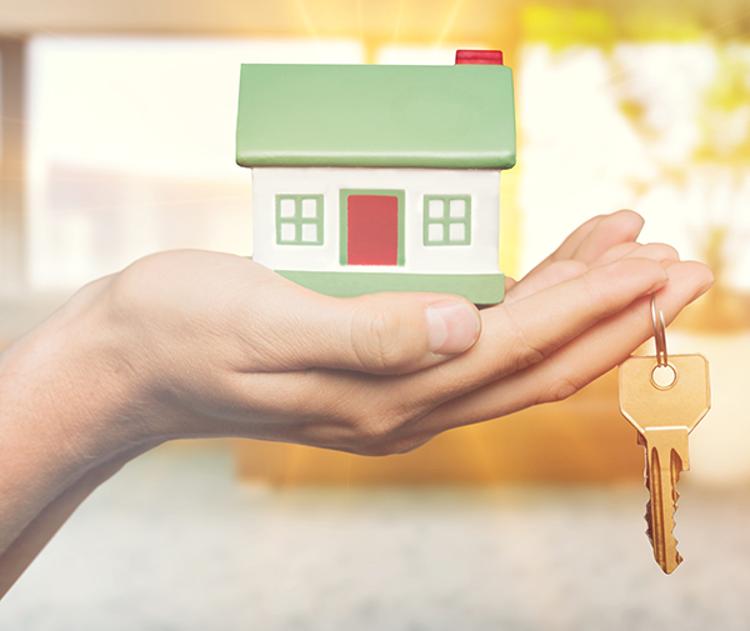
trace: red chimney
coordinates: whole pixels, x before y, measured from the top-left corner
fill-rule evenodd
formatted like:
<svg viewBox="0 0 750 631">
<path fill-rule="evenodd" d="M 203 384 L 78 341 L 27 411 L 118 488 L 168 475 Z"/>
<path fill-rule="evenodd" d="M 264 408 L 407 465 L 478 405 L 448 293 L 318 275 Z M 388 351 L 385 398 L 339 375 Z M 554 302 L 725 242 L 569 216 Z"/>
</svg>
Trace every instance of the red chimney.
<svg viewBox="0 0 750 631">
<path fill-rule="evenodd" d="M 455 64 L 460 65 L 467 64 L 503 65 L 503 53 L 499 50 L 464 50 L 460 49 L 456 51 L 455 60 Z"/>
</svg>

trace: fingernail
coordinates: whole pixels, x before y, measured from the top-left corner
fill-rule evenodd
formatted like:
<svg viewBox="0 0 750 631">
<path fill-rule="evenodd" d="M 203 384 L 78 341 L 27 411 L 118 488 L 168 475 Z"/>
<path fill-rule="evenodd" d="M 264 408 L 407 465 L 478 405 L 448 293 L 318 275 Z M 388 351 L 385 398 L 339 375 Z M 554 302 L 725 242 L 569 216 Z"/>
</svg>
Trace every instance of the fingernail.
<svg viewBox="0 0 750 631">
<path fill-rule="evenodd" d="M 429 347 L 432 352 L 443 354 L 456 354 L 465 351 L 475 343 L 479 335 L 481 324 L 478 312 L 474 306 L 462 301 L 446 300 L 429 305 L 425 311 L 428 327 Z"/>
</svg>

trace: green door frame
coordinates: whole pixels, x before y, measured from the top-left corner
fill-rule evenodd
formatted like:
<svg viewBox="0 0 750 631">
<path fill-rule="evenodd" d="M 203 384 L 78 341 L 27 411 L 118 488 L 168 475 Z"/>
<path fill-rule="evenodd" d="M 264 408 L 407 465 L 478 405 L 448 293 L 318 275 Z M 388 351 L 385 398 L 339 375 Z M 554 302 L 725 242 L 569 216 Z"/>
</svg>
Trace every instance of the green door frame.
<svg viewBox="0 0 750 631">
<path fill-rule="evenodd" d="M 398 241 L 397 266 L 403 266 L 405 262 L 405 237 L 404 233 L 405 221 L 405 191 L 392 189 L 341 189 L 339 197 L 340 209 L 340 264 L 345 266 L 348 265 L 348 199 L 350 195 L 375 195 L 396 197 L 398 205 Z"/>
</svg>

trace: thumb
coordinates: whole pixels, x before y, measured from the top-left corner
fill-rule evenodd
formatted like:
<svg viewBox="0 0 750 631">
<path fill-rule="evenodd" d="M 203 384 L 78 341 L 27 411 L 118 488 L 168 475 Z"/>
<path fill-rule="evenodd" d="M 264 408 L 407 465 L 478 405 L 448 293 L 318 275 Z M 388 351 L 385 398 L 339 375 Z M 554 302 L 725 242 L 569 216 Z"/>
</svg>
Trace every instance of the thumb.
<svg viewBox="0 0 750 631">
<path fill-rule="evenodd" d="M 290 351 L 284 359 L 297 365 L 285 368 L 305 368 L 310 367 L 346 369 L 377 374 L 397 374 L 411 372 L 437 364 L 465 351 L 475 344 L 480 334 L 481 321 L 477 307 L 461 297 L 437 294 L 405 293 L 381 293 L 346 299 L 327 297 L 304 291 L 304 299 L 298 294 L 294 311 L 286 324 L 279 323 L 285 329 Z"/>
<path fill-rule="evenodd" d="M 477 308 L 463 298 L 443 295 L 399 294 L 391 293 L 365 296 L 351 301 L 350 310 L 350 337 L 349 344 L 355 360 L 355 369 L 376 373 L 401 373 L 414 371 L 439 363 L 464 352 L 474 345 L 480 335 L 481 321 Z"/>
</svg>

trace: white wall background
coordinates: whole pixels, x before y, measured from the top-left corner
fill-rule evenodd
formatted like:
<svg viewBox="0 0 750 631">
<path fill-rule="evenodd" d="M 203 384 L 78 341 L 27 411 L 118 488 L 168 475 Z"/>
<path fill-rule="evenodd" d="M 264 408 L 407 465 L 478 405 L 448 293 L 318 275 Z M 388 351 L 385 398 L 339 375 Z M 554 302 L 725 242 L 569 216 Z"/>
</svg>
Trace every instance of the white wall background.
<svg viewBox="0 0 750 631">
<path fill-rule="evenodd" d="M 251 253 L 250 173 L 235 164 L 235 133 L 240 64 L 244 62 L 361 63 L 361 45 L 352 41 L 127 38 L 39 37 L 30 43 L 30 102 L 28 114 L 29 170 L 29 262 L 33 289 L 73 288 L 95 277 L 115 271 L 140 256 L 157 250 L 186 247 L 214 249 L 247 255 Z"/>
</svg>

